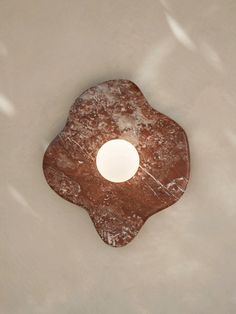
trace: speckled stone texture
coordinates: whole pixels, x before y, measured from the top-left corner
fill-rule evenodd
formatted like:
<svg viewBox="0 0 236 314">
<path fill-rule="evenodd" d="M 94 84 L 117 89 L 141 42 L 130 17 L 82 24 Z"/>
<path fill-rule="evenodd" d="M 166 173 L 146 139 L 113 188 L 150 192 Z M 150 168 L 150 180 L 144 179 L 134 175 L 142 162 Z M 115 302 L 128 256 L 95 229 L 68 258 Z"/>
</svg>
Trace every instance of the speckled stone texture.
<svg viewBox="0 0 236 314">
<path fill-rule="evenodd" d="M 63 198 L 86 209 L 90 216 L 98 233 L 104 242 L 115 247 L 124 246 L 134 238 L 146 220 L 155 213 L 175 203 L 185 191 L 189 178 L 190 165 L 188 141 L 185 132 L 176 122 L 152 108 L 136 85 L 129 80 L 112 80 L 100 84 L 85 91 L 81 96 L 77 98 L 70 110 L 68 119 L 64 128 L 61 132 L 51 143 L 46 150 L 43 161 L 43 168 L 46 179 L 51 188 Z M 96 156 L 99 149 L 105 142 L 116 138 L 125 139 L 135 146 L 140 156 L 140 167 L 134 177 L 124 183 L 112 183 L 103 178 L 99 173 L 96 167 Z"/>
</svg>

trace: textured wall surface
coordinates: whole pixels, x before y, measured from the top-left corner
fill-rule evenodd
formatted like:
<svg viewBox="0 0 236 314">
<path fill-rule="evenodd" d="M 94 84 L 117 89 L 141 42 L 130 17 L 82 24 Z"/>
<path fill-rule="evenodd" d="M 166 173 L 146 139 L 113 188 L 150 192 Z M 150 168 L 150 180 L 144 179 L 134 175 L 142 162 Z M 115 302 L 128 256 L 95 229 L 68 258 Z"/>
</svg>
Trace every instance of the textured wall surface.
<svg viewBox="0 0 236 314">
<path fill-rule="evenodd" d="M 236 134 L 236 2 L 228 0 L 180 0 L 145 1 L 73 0 L 30 1 L 0 0 L 0 248 L 0 313 L 7 314 L 92 314 L 171 314 L 175 313 L 188 314 L 234 314 L 236 310 L 236 180 L 235 176 Z M 168 209 L 155 215 L 146 222 L 138 236 L 126 247 L 115 249 L 104 244 L 98 236 L 86 211 L 62 199 L 48 187 L 42 172 L 42 158 L 46 147 L 64 125 L 70 106 L 78 95 L 87 88 L 103 81 L 118 78 L 130 79 L 137 84 L 153 107 L 176 120 L 187 131 L 191 152 L 191 179 L 186 192 L 181 200 Z"/>
</svg>

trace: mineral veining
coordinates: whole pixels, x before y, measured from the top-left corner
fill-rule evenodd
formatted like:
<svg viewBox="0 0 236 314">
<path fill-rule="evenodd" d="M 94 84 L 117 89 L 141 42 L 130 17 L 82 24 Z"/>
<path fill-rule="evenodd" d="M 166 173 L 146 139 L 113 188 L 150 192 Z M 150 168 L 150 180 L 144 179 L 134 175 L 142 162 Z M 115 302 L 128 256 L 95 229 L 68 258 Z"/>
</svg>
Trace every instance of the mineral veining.
<svg viewBox="0 0 236 314">
<path fill-rule="evenodd" d="M 149 217 L 159 211 L 168 207 L 177 201 L 185 191 L 189 179 L 190 163 L 187 137 L 183 129 L 174 121 L 151 107 L 140 90 L 133 82 L 126 80 L 111 80 L 90 88 L 77 98 L 70 110 L 66 124 L 64 128 L 49 145 L 45 153 L 43 161 L 43 168 L 46 179 L 51 188 L 63 198 L 86 209 L 92 220 L 98 233 L 104 242 L 115 247 L 123 246 L 130 242 L 137 234 L 144 223 Z M 96 156 L 100 147 L 110 139 L 126 139 L 135 146 L 140 156 L 140 167 L 134 177 L 124 183 L 112 183 L 103 178 L 99 173 L 96 167 Z"/>
</svg>

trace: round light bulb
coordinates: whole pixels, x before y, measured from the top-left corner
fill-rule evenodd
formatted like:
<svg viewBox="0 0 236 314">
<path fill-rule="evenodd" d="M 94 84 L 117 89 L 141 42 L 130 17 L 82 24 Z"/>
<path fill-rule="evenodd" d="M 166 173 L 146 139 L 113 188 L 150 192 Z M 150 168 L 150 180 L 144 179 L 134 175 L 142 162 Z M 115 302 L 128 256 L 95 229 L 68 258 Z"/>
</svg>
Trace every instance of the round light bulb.
<svg viewBox="0 0 236 314">
<path fill-rule="evenodd" d="M 132 144 L 125 140 L 121 139 L 115 139 L 109 141 L 102 145 L 97 154 L 96 160 L 97 168 L 100 174 L 106 179 L 112 182 L 123 182 L 128 180 L 134 176 L 138 169 L 139 165 L 139 155 L 136 149 Z"/>
</svg>

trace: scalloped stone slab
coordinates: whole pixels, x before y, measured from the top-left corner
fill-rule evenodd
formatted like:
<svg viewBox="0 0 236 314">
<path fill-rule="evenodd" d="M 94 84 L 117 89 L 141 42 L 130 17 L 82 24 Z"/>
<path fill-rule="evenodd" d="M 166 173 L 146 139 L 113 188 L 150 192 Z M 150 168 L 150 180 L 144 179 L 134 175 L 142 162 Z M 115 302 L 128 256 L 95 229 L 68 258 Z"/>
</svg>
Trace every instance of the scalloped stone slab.
<svg viewBox="0 0 236 314">
<path fill-rule="evenodd" d="M 66 124 L 64 128 L 49 145 L 45 153 L 43 161 L 43 171 L 48 184 L 55 192 L 65 199 L 86 209 L 92 220 L 98 233 L 104 242 L 115 247 L 124 246 L 134 238 L 146 220 L 153 214 L 174 204 L 183 194 L 189 181 L 190 163 L 189 149 L 187 137 L 183 129 L 174 121 L 151 107 L 138 87 L 132 82 L 128 80 L 111 80 L 90 88 L 77 98 L 70 110 Z M 140 166 L 135 176 L 126 182 L 118 183 L 112 183 L 101 176 L 96 167 L 96 156 L 99 149 L 103 144 L 112 139 L 124 139 L 135 145 L 140 157 Z"/>
</svg>

